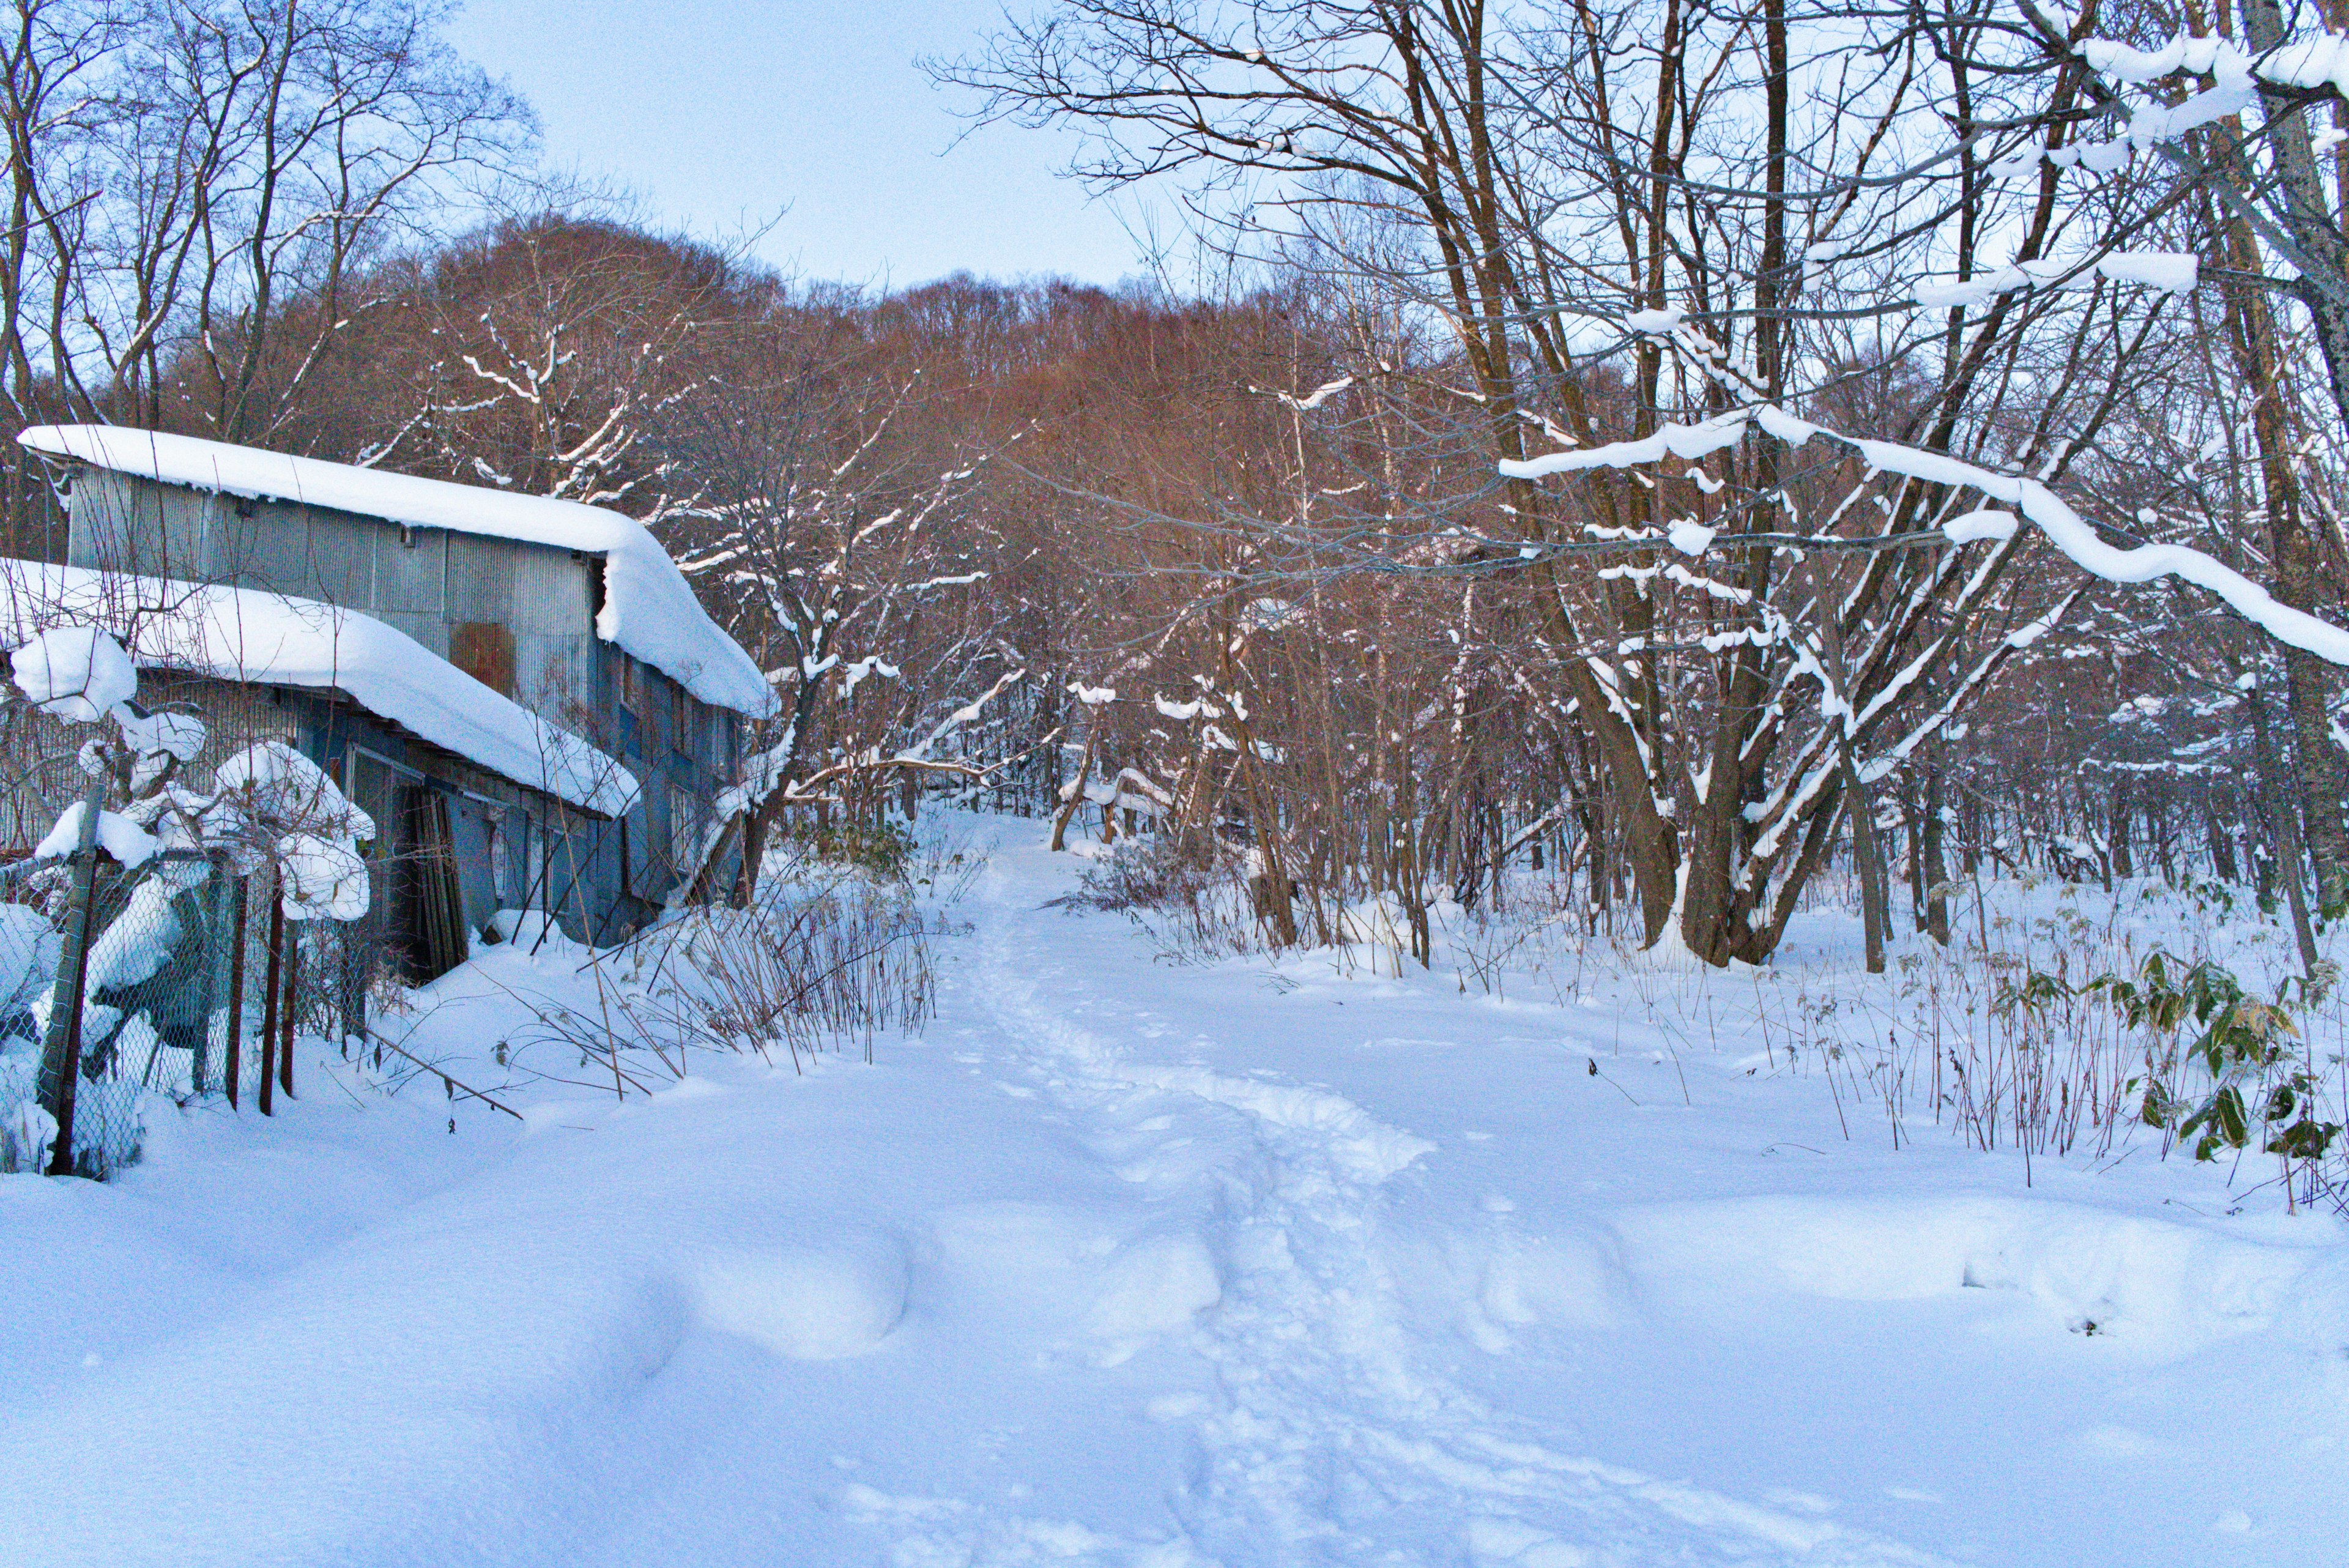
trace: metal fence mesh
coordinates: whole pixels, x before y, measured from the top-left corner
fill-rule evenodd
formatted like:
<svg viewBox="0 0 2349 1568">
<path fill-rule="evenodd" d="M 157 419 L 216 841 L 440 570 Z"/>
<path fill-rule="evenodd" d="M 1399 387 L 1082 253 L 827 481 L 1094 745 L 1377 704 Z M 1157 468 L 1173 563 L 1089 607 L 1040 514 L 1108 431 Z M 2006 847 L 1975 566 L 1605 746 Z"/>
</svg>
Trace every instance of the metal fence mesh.
<svg viewBox="0 0 2349 1568">
<path fill-rule="evenodd" d="M 222 857 L 172 850 L 129 871 L 101 861 L 93 881 L 71 1112 L 71 1166 L 79 1174 L 101 1179 L 140 1158 L 150 1109 L 159 1098 L 181 1105 L 223 1097 L 265 1109 L 295 1086 L 282 1047 L 292 1033 L 343 1037 L 363 1027 L 365 946 L 355 930 L 329 922 L 273 922 L 269 876 L 236 877 Z M 47 1168 L 42 1146 L 53 1144 L 58 1092 L 43 1093 L 44 1054 L 55 1072 L 61 1043 L 52 1024 L 70 930 L 68 866 L 20 864 L 0 881 L 0 1173 Z"/>
</svg>

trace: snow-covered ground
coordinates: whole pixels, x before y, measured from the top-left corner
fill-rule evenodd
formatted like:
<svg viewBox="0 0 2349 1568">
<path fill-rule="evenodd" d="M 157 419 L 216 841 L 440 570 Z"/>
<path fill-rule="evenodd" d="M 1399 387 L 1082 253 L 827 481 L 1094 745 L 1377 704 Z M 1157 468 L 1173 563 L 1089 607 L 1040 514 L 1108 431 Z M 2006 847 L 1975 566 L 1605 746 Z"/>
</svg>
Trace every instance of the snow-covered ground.
<svg viewBox="0 0 2349 1568">
<path fill-rule="evenodd" d="M 2230 1200 L 2220 1171 L 2178 1160 L 2039 1160 L 1973 1152 L 1926 1121 L 1897 1150 L 1816 1078 L 1776 1072 L 1730 1029 L 1698 1046 L 1650 1015 L 1658 978 L 1588 975 L 1568 1001 L 1488 998 L 1448 974 L 1339 975 L 1325 957 L 1174 966 L 1124 919 L 1045 907 L 1077 870 L 1025 823 L 1009 823 L 939 952 L 941 1012 L 926 1034 L 812 1064 L 697 1056 L 688 1080 L 651 1098 L 524 1094 L 524 1122 L 418 1085 L 386 1101 L 323 1049 L 305 1055 L 300 1101 L 273 1124 L 210 1108 L 160 1120 L 146 1162 L 109 1186 L 0 1177 L 0 1559 L 11 1564 L 2212 1564 L 2322 1562 L 2349 1532 L 2349 1248 L 2337 1220 Z M 527 992 L 576 986 L 574 958 L 499 952 L 447 979 L 414 1044 L 481 1061 Z"/>
</svg>

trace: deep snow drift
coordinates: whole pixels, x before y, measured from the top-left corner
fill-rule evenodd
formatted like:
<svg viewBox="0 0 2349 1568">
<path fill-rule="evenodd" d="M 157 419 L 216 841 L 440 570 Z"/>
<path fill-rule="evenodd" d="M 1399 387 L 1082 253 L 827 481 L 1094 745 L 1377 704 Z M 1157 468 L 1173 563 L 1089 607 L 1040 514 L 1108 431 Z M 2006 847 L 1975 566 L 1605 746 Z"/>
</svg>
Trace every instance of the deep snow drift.
<svg viewBox="0 0 2349 1568">
<path fill-rule="evenodd" d="M 10 1563 L 1215 1564 L 2279 1563 L 2317 1561 L 2349 1530 L 2349 1249 L 2335 1220 L 2230 1202 L 2221 1173 L 2179 1161 L 2022 1161 L 1971 1152 L 1936 1130 L 1848 1138 L 1819 1080 L 1773 1075 L 1738 1048 L 1674 1051 L 1626 981 L 1596 979 L 1566 1005 L 1464 994 L 1452 976 L 1340 977 L 1324 957 L 1174 967 L 1122 918 L 1046 908 L 1077 869 L 1025 823 L 986 823 L 1001 842 L 938 951 L 945 992 L 926 1037 L 881 1041 L 875 1064 L 695 1058 L 691 1078 L 653 1097 L 523 1096 L 524 1122 L 419 1085 L 386 1101 L 328 1050 L 305 1054 L 302 1100 L 273 1125 L 212 1108 L 155 1118 L 148 1161 L 109 1186 L 0 1177 L 0 1541 Z M 535 993 L 578 1002 L 575 952 L 495 951 L 440 982 L 410 1044 L 438 1061 L 480 1063 Z"/>
</svg>

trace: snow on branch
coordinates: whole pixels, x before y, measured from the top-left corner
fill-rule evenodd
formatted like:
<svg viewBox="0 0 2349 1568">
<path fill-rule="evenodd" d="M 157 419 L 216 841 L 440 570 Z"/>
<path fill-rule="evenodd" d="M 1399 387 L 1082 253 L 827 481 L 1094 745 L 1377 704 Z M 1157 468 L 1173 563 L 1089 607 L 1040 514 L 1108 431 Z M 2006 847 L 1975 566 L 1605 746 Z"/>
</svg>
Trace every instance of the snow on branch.
<svg viewBox="0 0 2349 1568">
<path fill-rule="evenodd" d="M 1981 306 L 2006 293 L 2039 287 L 2078 288 L 2087 286 L 2100 277 L 2113 282 L 2140 285 L 2165 294 L 2190 293 L 2199 279 L 2199 258 L 2189 253 L 2116 250 L 2085 265 L 2064 260 L 2026 260 L 1953 284 L 1919 286 L 1911 291 L 1916 305 L 1928 308 Z"/>
<path fill-rule="evenodd" d="M 2141 585 L 2175 577 L 2207 590 L 2278 640 L 2349 668 L 2349 631 L 2278 602 L 2265 588 L 2201 551 L 2183 545 L 2154 544 L 2125 547 L 2108 544 L 2062 498 L 2037 480 L 1996 472 L 1951 456 L 1886 441 L 1846 436 L 1762 403 L 1692 425 L 1668 424 L 1647 438 L 1499 464 L 1505 477 L 1529 479 L 1599 468 L 1626 468 L 1671 456 L 1694 459 L 1729 447 L 1742 438 L 1750 424 L 1794 447 L 1819 438 L 1853 450 L 1870 468 L 1932 484 L 1973 490 L 2014 508 L 2069 559 L 2094 576 L 2119 584 Z M 1975 512 L 1940 531 L 1953 543 L 1999 537 L 2005 517 L 1996 512 Z"/>
<path fill-rule="evenodd" d="M 1667 423 L 1646 438 L 1520 460 L 1503 460 L 1498 466 L 1504 477 L 1530 480 L 1599 468 L 1622 468 L 1661 461 L 1668 456 L 1697 460 L 1734 445 L 1743 438 L 1752 410 L 1733 411 L 1693 425 Z"/>
<path fill-rule="evenodd" d="M 988 703 L 1004 691 L 1025 678 L 1026 670 L 1012 670 L 999 677 L 987 691 L 971 702 L 954 711 L 916 746 L 901 752 L 892 760 L 900 763 L 925 761 L 934 746 L 963 725 L 979 718 Z"/>
<path fill-rule="evenodd" d="M 1112 796 L 1137 796 L 1160 810 L 1172 810 L 1175 804 L 1174 796 L 1161 785 L 1136 769 L 1129 766 L 1122 769 L 1113 781 Z"/>
<path fill-rule="evenodd" d="M 1278 389 L 1271 389 L 1269 394 L 1293 411 L 1301 413 L 1316 410 L 1330 398 L 1352 386 L 1355 379 L 1350 374 L 1321 385 L 1303 398 Z M 1248 390 L 1262 396 L 1268 389 L 1251 386 Z"/>
</svg>

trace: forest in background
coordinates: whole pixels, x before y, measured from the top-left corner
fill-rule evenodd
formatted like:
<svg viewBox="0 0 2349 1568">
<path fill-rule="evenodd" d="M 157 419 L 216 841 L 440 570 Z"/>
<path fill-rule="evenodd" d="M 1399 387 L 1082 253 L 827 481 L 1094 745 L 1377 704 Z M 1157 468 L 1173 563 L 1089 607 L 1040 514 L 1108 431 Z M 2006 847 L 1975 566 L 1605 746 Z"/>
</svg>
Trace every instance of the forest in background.
<svg viewBox="0 0 2349 1568">
<path fill-rule="evenodd" d="M 433 7 L 383 0 L 17 0 L 0 52 L 12 217 L 0 269 L 0 410 L 11 426 L 99 419 L 617 507 L 652 525 L 783 697 L 734 819 L 753 843 L 804 815 L 872 822 L 937 788 L 1108 838 L 1149 829 L 1158 879 L 1244 876 L 1266 943 L 1330 941 L 1363 898 L 1390 899 L 1423 961 L 1430 904 L 1495 898 L 1502 866 L 1545 866 L 1595 929 L 1762 962 L 1825 871 L 1858 892 L 1874 968 L 1900 929 L 1951 940 L 1952 888 L 1995 874 L 2239 885 L 2293 924 L 2304 962 L 2349 898 L 2340 678 L 2349 150 L 2322 13 L 2247 5 L 1702 7 L 1066 0 L 934 69 L 980 113 L 1087 130 L 1084 178 L 1177 189 L 1195 221 L 1187 285 L 948 279 L 893 292 L 796 279 L 537 179 L 528 109 L 439 43 Z M 12 448 L 1 498 L 12 555 L 61 550 L 52 475 Z"/>
</svg>

